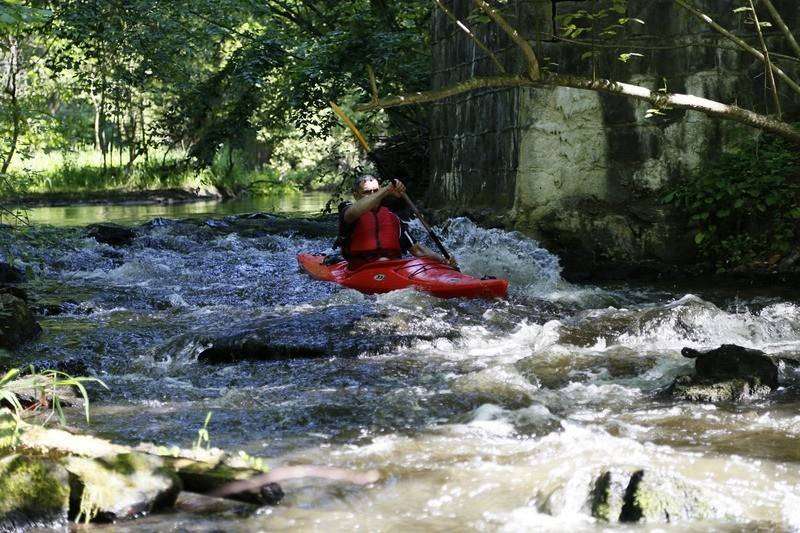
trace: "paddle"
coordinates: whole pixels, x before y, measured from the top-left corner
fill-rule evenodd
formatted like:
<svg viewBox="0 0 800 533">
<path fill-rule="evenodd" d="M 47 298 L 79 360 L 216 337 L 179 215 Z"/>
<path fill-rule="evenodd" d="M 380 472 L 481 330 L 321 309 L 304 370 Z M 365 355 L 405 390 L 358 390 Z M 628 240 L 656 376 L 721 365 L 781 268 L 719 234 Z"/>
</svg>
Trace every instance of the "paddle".
<svg viewBox="0 0 800 533">
<path fill-rule="evenodd" d="M 449 261 L 453 259 L 452 255 L 448 252 L 439 238 L 425 220 L 422 214 L 404 191 L 402 197 L 408 206 L 426 230 L 431 239 L 445 258 Z M 368 156 L 371 152 L 368 144 L 365 138 L 353 122 L 338 105 L 331 101 L 330 104 L 332 109 L 343 121 L 355 136 Z"/>
<path fill-rule="evenodd" d="M 420 222 L 426 230 L 428 234 L 442 254 L 449 262 L 453 259 L 452 255 L 448 252 L 439 238 L 426 221 L 421 213 L 405 192 L 403 192 L 402 197 Z"/>
</svg>

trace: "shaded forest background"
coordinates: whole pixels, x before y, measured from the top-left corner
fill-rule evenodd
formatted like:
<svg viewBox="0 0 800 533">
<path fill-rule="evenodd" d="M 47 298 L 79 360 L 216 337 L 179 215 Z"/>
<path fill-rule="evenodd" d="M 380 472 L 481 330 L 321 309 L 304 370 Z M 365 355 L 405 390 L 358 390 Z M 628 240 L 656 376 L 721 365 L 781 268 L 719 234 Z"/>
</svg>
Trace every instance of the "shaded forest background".
<svg viewBox="0 0 800 533">
<path fill-rule="evenodd" d="M 365 65 L 373 65 L 382 91 L 396 94 L 428 87 L 430 54 L 428 38 L 431 3 L 417 0 L 401 3 L 372 0 L 321 1 L 185 0 L 166 2 L 155 0 L 68 0 L 0 3 L 0 49 L 4 90 L 0 110 L 0 174 L 4 175 L 2 193 L 185 186 L 212 187 L 223 196 L 234 196 L 248 191 L 285 186 L 309 189 L 330 186 L 348 167 L 359 164 L 349 134 L 332 128 L 337 120 L 328 108 L 331 100 L 347 104 L 363 99 L 370 89 Z M 393 145 L 415 143 L 425 130 L 425 120 L 418 108 L 355 115 L 360 125 L 374 139 L 395 136 Z"/>
</svg>

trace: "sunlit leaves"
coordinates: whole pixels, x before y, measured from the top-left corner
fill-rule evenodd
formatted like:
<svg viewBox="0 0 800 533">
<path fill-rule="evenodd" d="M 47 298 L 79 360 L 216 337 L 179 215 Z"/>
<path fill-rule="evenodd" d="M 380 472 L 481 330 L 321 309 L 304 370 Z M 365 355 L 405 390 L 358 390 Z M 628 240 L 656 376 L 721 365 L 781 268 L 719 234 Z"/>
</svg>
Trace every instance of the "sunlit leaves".
<svg viewBox="0 0 800 533">
<path fill-rule="evenodd" d="M 7 31 L 24 26 L 37 25 L 45 22 L 51 17 L 52 13 L 46 9 L 41 9 L 25 6 L 16 1 L 6 0 L 0 0 L 0 32 Z"/>
<path fill-rule="evenodd" d="M 618 56 L 618 59 L 624 63 L 626 63 L 633 57 L 644 57 L 643 54 L 634 52 L 630 52 L 626 53 L 623 53 Z"/>
</svg>

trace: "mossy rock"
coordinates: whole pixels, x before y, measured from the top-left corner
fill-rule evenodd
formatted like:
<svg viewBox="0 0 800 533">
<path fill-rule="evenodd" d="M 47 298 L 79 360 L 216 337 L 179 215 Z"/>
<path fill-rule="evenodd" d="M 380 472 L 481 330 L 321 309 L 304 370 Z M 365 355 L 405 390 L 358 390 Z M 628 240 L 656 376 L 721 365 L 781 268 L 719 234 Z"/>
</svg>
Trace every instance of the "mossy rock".
<svg viewBox="0 0 800 533">
<path fill-rule="evenodd" d="M 606 522 L 614 522 L 618 521 L 624 502 L 625 490 L 630 478 L 630 472 L 622 472 L 614 470 L 604 472 L 596 479 L 592 488 L 591 499 L 591 513 L 593 517 Z"/>
<path fill-rule="evenodd" d="M 592 516 L 608 523 L 624 522 L 671 523 L 680 521 L 699 520 L 715 517 L 719 514 L 703 495 L 700 489 L 672 475 L 642 470 L 633 471 L 625 468 L 604 470 L 595 480 L 590 497 Z"/>
<path fill-rule="evenodd" d="M 735 402 L 746 402 L 765 398 L 772 392 L 771 388 L 763 384 L 756 378 L 751 380 L 735 379 L 720 381 L 701 380 L 691 376 L 679 376 L 669 389 L 674 399 L 696 402 L 724 403 Z"/>
<path fill-rule="evenodd" d="M 0 293 L 0 348 L 7 348 L 12 349 L 25 342 L 34 338 L 41 332 L 41 328 L 35 320 L 31 311 L 25 301 L 15 296 L 5 293 Z"/>
<path fill-rule="evenodd" d="M 11 451 L 17 442 L 18 432 L 18 426 L 15 418 L 7 408 L 0 408 L 0 450 L 5 451 Z"/>
<path fill-rule="evenodd" d="M 641 470 L 634 473 L 626 490 L 625 501 L 620 516 L 620 522 L 637 522 L 658 523 L 705 519 L 714 517 L 715 513 L 711 505 L 701 495 L 698 489 L 675 477 L 650 473 Z"/>
<path fill-rule="evenodd" d="M 26 530 L 32 528 L 46 528 L 63 527 L 67 521 L 70 493 L 67 470 L 55 461 L 18 455 L 10 455 L 0 459 L 0 531 L 9 531 Z"/>
<path fill-rule="evenodd" d="M 96 521 L 105 522 L 136 517 L 170 507 L 174 504 L 182 486 L 176 474 L 165 467 L 162 458 L 134 452 L 95 458 L 71 457 L 65 459 L 65 465 L 70 474 L 71 495 L 70 500 L 70 516 L 76 521 Z"/>
</svg>

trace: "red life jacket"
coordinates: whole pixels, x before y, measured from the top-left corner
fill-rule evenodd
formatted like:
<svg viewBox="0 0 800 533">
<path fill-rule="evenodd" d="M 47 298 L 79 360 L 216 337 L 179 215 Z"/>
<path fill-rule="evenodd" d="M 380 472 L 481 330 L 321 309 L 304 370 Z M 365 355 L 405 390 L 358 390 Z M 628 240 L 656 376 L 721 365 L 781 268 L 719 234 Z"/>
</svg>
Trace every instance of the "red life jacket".
<svg viewBox="0 0 800 533">
<path fill-rule="evenodd" d="M 399 257 L 403 254 L 400 242 L 401 230 L 401 224 L 399 218 L 388 208 L 382 206 L 378 209 L 364 213 L 354 223 L 352 232 L 343 247 L 343 253 L 345 257 L 376 257 L 380 256 L 393 257 Z"/>
</svg>

